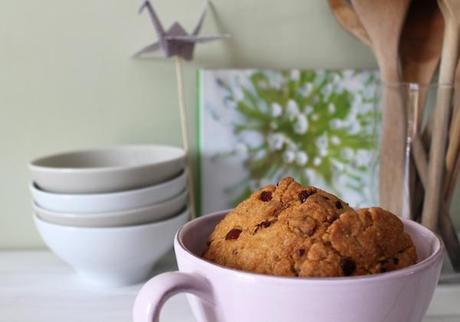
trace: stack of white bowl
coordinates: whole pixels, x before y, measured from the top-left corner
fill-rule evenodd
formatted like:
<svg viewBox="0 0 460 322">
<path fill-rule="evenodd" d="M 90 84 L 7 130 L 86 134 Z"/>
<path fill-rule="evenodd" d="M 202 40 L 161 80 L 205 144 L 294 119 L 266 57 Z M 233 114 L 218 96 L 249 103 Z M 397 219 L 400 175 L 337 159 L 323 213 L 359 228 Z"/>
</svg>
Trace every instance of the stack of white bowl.
<svg viewBox="0 0 460 322">
<path fill-rule="evenodd" d="M 156 261 L 171 248 L 176 230 L 187 221 L 188 217 L 185 164 L 185 154 L 182 149 L 166 146 L 144 145 L 146 146 L 125 146 L 110 148 L 79 151 L 57 154 L 35 159 L 29 164 L 32 180 L 30 187 L 33 198 L 34 218 L 37 228 L 45 242 L 52 251 L 76 270 L 79 275 L 93 283 L 106 286 L 120 286 L 138 283 L 148 278 Z"/>
</svg>

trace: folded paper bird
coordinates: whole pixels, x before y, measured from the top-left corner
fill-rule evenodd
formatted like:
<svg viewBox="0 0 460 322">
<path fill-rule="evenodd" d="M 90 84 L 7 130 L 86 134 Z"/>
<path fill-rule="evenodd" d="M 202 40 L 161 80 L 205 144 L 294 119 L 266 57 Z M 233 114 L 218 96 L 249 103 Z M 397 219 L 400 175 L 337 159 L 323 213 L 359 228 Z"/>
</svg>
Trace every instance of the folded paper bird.
<svg viewBox="0 0 460 322">
<path fill-rule="evenodd" d="M 151 18 L 153 25 L 158 36 L 158 41 L 142 49 L 142 50 L 135 54 L 135 57 L 139 57 L 153 52 L 160 51 L 161 56 L 166 57 L 179 56 L 186 60 L 192 60 L 195 46 L 198 43 L 210 42 L 230 37 L 226 34 L 206 36 L 198 36 L 206 16 L 208 1 L 206 1 L 206 5 L 196 26 L 191 34 L 188 34 L 182 26 L 176 21 L 166 32 L 164 29 L 159 18 L 156 13 L 151 3 L 147 0 L 142 5 L 139 11 L 141 13 L 145 10 L 147 10 Z"/>
<path fill-rule="evenodd" d="M 188 34 L 180 24 L 176 21 L 166 32 L 164 29 L 150 1 L 145 0 L 140 9 L 140 13 L 147 10 L 151 18 L 155 30 L 158 36 L 158 41 L 146 47 L 134 55 L 134 57 L 140 57 L 144 58 L 157 57 L 169 58 L 174 57 L 176 68 L 176 74 L 179 104 L 182 144 L 186 154 L 187 170 L 187 188 L 189 192 L 189 202 L 191 213 L 191 218 L 195 218 L 196 214 L 193 169 L 192 159 L 189 147 L 188 131 L 187 124 L 187 112 L 184 86 L 183 69 L 183 60 L 189 61 L 193 59 L 194 48 L 197 43 L 201 43 L 224 39 L 230 36 L 226 34 L 207 36 L 198 36 L 206 16 L 208 1 L 205 2 L 205 7 L 197 24 L 192 33 Z"/>
</svg>

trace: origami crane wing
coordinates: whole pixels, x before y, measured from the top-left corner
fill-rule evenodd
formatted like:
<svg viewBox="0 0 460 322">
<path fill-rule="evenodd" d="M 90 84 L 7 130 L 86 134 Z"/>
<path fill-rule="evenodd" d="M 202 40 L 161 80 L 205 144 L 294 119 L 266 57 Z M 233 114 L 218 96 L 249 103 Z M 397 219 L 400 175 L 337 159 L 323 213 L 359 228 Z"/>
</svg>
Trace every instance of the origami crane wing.
<svg viewBox="0 0 460 322">
<path fill-rule="evenodd" d="M 134 54 L 134 57 L 138 57 L 144 54 L 150 53 L 156 51 L 160 49 L 160 44 L 161 43 L 157 42 L 155 43 L 154 43 L 145 47 L 141 50 Z"/>
<path fill-rule="evenodd" d="M 205 5 L 199 20 L 197 24 L 192 33 L 192 35 L 196 36 L 198 35 L 200 31 L 204 21 L 206 17 L 207 11 L 208 6 L 209 4 L 208 0 L 206 0 L 205 3 Z"/>
<path fill-rule="evenodd" d="M 225 35 L 221 35 L 201 36 L 186 35 L 182 36 L 166 36 L 165 39 L 169 40 L 173 40 L 187 42 L 196 43 L 209 42 L 211 41 L 224 39 L 230 37 L 230 35 L 223 34 Z"/>
<path fill-rule="evenodd" d="M 139 13 L 142 13 L 143 10 L 147 10 L 151 19 L 153 25 L 159 37 L 162 37 L 165 33 L 164 29 L 159 18 L 156 13 L 151 4 L 148 0 L 146 0 L 142 5 L 139 10 Z"/>
</svg>

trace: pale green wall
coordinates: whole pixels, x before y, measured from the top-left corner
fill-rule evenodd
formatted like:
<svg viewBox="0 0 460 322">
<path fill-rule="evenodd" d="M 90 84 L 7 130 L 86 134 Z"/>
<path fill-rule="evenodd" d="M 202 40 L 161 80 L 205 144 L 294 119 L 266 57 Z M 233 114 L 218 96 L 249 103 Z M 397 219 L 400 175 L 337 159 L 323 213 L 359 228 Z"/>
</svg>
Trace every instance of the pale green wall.
<svg viewBox="0 0 460 322">
<path fill-rule="evenodd" d="M 0 8 L 0 248 L 41 247 L 42 243 L 34 228 L 31 218 L 31 202 L 27 189 L 28 177 L 26 162 L 33 157 L 59 150 L 110 144 L 154 142 L 179 145 L 180 140 L 173 64 L 169 61 L 140 61 L 131 59 L 131 54 L 154 39 L 148 17 L 137 15 L 139 0 L 100 1 L 88 0 L 66 1 L 59 0 L 33 1 L 1 0 Z M 208 19 L 204 29 L 208 32 L 223 30 L 232 34 L 234 38 L 224 43 L 216 43 L 202 46 L 197 51 L 195 65 L 188 65 L 186 76 L 189 106 L 193 108 L 195 97 L 195 70 L 197 66 L 216 67 L 229 67 L 306 68 L 375 67 L 374 59 L 367 49 L 339 28 L 329 11 L 325 0 L 213 0 L 216 15 Z M 159 0 L 154 2 L 167 25 L 176 17 L 188 27 L 192 27 L 201 10 L 202 0 Z"/>
</svg>

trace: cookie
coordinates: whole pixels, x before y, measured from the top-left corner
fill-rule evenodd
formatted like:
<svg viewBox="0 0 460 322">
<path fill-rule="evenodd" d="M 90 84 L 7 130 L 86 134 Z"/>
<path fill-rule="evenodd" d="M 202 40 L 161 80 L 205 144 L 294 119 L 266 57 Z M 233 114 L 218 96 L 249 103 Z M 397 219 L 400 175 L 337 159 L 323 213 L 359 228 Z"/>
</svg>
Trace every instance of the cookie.
<svg viewBox="0 0 460 322">
<path fill-rule="evenodd" d="M 409 236 L 404 232 L 402 223 L 397 217 L 379 208 L 364 209 L 356 211 L 349 207 L 347 203 L 333 195 L 314 187 L 304 187 L 290 178 L 285 178 L 276 185 L 269 185 L 254 193 L 223 218 L 209 237 L 208 248 L 203 255 L 205 259 L 221 265 L 250 272 L 282 276 L 323 277 L 361 275 L 389 271 L 407 266 L 416 262 L 415 248 Z"/>
</svg>

